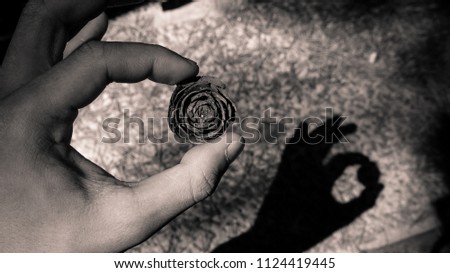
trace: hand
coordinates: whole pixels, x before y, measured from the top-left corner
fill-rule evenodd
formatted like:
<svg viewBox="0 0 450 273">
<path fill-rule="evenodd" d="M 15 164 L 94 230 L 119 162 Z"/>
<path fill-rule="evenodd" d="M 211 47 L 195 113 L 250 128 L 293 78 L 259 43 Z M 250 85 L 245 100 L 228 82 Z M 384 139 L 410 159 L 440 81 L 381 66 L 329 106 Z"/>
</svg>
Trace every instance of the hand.
<svg viewBox="0 0 450 273">
<path fill-rule="evenodd" d="M 77 152 L 70 144 L 73 124 L 79 109 L 93 101 L 110 82 L 136 82 L 149 78 L 160 83 L 173 84 L 198 74 L 197 64 L 161 46 L 132 43 L 110 43 L 95 41 L 85 42 L 99 37 L 106 26 L 100 18 L 107 1 L 103 0 L 82 1 L 66 0 L 30 0 L 23 13 L 4 60 L 0 73 L 0 190 L 0 250 L 8 252 L 92 252 L 123 251 L 145 240 L 178 214 L 212 193 L 225 170 L 243 148 L 239 136 L 232 134 L 226 135 L 217 143 L 196 146 L 187 153 L 178 165 L 141 182 L 129 183 L 118 180 Z M 73 37 L 66 52 L 67 58 L 62 60 L 66 43 Z M 100 23 L 92 23 L 95 17 Z"/>
</svg>

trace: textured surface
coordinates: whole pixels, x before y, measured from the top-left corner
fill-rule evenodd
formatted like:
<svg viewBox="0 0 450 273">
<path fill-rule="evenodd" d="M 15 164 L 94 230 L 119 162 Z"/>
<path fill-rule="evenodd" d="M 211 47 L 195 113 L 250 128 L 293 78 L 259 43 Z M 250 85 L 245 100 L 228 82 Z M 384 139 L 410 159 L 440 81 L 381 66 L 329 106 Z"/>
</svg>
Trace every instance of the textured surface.
<svg viewBox="0 0 450 273">
<path fill-rule="evenodd" d="M 375 206 L 348 226 L 337 231 L 309 251 L 357 251 L 373 249 L 425 231 L 437 225 L 430 203 L 444 193 L 439 174 L 429 169 L 425 157 L 419 153 L 432 122 L 436 101 L 427 85 L 430 67 L 424 48 L 428 46 L 430 37 L 439 27 L 432 4 L 374 6 L 367 10 L 346 6 L 344 1 L 338 3 L 323 1 L 279 1 L 276 3 L 230 5 L 228 1 L 200 1 L 171 12 L 163 14 L 159 6 L 150 4 L 111 21 L 105 40 L 135 41 L 162 44 L 198 62 L 201 74 L 217 76 L 228 85 L 229 94 L 236 103 L 242 117 L 250 116 L 262 117 L 268 108 L 273 118 L 294 117 L 296 123 L 287 125 L 287 136 L 300 120 L 310 116 L 324 117 L 326 106 L 348 117 L 346 123 L 355 123 L 359 130 L 348 138 L 349 143 L 336 145 L 330 153 L 349 151 L 361 152 L 377 163 L 382 175 L 380 180 L 386 186 Z M 285 134 L 279 134 L 277 143 L 260 142 L 248 146 L 226 174 L 214 195 L 181 215 L 152 238 L 131 250 L 145 252 L 207 252 L 248 229 L 252 225 L 260 206 L 276 172 L 284 146 Z M 139 143 L 139 133 L 133 125 L 129 133 L 129 143 L 101 144 L 103 134 L 101 124 L 106 117 L 118 117 L 125 123 L 123 112 L 128 108 L 129 114 L 145 118 L 149 117 L 166 118 L 172 88 L 146 81 L 135 85 L 113 84 L 91 105 L 81 111 L 75 127 L 73 144 L 83 154 L 122 180 L 138 180 L 176 164 L 189 146 L 172 142 L 165 144 Z M 355 169 L 349 168 L 336 184 L 332 194 L 339 200 L 347 201 L 362 191 L 355 179 Z M 166 123 L 161 126 L 153 126 L 157 133 L 169 133 Z"/>
</svg>

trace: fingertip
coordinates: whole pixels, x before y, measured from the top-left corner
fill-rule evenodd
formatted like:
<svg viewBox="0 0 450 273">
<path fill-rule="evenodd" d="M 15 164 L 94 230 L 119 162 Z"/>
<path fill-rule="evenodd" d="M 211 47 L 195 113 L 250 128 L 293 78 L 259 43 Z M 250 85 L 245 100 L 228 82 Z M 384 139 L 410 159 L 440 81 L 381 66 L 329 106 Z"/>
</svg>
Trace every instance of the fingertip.
<svg viewBox="0 0 450 273">
<path fill-rule="evenodd" d="M 164 52 L 161 51 L 161 54 L 155 59 L 154 68 L 149 78 L 151 80 L 156 82 L 165 84 L 174 85 L 179 83 L 187 79 L 191 78 L 195 76 L 199 73 L 199 68 L 196 62 L 193 61 L 178 54 L 177 53 L 166 48 L 161 47 Z"/>
<path fill-rule="evenodd" d="M 245 144 L 244 138 L 235 133 L 229 132 L 210 142 L 198 145 L 190 150 L 188 152 L 183 158 L 181 162 L 183 164 L 199 166 L 205 171 L 222 175 L 227 169 L 230 164 L 237 158 L 244 148 Z"/>
<path fill-rule="evenodd" d="M 183 68 L 185 71 L 185 75 L 184 77 L 180 77 L 175 83 L 176 84 L 188 79 L 193 78 L 198 75 L 200 69 L 199 68 L 198 64 L 194 61 L 185 57 L 184 56 L 184 60 L 189 64 L 184 68 Z"/>
<path fill-rule="evenodd" d="M 190 175 L 189 184 L 194 187 L 192 191 L 193 200 L 196 202 L 203 199 L 212 194 L 224 173 L 226 172 L 229 166 L 238 156 L 242 151 L 244 147 L 244 142 L 240 135 L 233 133 L 226 133 L 217 139 L 217 142 L 212 142 L 198 145 L 191 149 L 183 158 L 180 165 L 186 167 Z"/>
<path fill-rule="evenodd" d="M 196 62 L 188 58 L 184 57 L 185 60 L 193 67 L 197 70 L 197 74 L 199 69 L 199 68 Z"/>
</svg>

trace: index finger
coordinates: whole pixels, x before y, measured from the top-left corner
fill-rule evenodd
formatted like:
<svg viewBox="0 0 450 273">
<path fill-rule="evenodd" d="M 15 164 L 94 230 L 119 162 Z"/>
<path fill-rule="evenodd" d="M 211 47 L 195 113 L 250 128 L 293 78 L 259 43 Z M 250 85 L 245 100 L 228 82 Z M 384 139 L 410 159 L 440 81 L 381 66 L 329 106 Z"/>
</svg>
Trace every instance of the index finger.
<svg viewBox="0 0 450 273">
<path fill-rule="evenodd" d="M 199 68 L 196 63 L 162 46 L 138 43 L 92 42 L 87 43 L 39 79 L 39 87 L 35 99 L 52 103 L 42 110 L 49 114 L 59 116 L 67 110 L 78 109 L 86 106 L 98 96 L 110 82 L 124 82 L 129 83 L 138 82 L 148 78 L 158 83 L 175 84 L 198 74 Z"/>
</svg>

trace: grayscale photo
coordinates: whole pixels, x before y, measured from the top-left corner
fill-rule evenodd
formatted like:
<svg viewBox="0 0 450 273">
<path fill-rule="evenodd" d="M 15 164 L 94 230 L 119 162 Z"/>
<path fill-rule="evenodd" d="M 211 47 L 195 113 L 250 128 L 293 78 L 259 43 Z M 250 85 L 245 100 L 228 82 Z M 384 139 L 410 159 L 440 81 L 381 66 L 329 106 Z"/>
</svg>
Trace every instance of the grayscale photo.
<svg viewBox="0 0 450 273">
<path fill-rule="evenodd" d="M 335 253 L 448 253 L 450 246 L 450 4 L 443 0 L 265 0 L 88 0 L 18 0 L 2 2 L 0 23 L 0 253 L 124 253 L 107 263 L 110 269 L 135 268 L 218 268 L 326 269 L 343 268 L 344 262 Z M 153 256 L 134 258 L 137 253 L 195 253 L 199 259 L 209 252 L 211 261 L 159 261 Z M 251 256 L 251 253 L 271 253 L 278 256 Z M 247 253 L 239 256 L 221 256 L 223 253 Z"/>
</svg>

